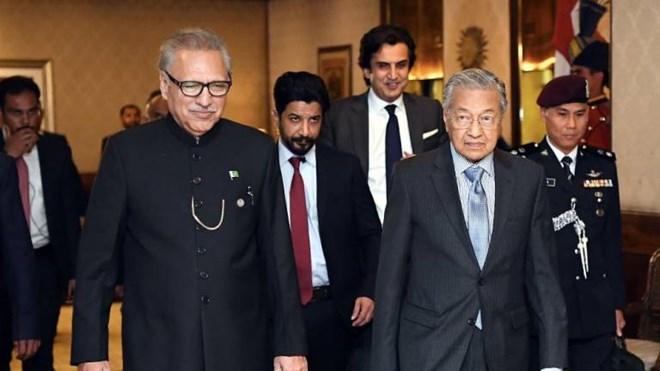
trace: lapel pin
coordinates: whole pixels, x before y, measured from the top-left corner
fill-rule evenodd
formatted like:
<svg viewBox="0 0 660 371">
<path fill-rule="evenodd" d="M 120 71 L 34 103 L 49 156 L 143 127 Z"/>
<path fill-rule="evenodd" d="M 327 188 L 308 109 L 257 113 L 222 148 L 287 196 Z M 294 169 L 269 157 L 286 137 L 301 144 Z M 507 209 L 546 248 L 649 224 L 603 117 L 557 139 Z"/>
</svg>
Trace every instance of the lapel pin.
<svg viewBox="0 0 660 371">
<path fill-rule="evenodd" d="M 542 156 L 548 156 L 548 152 L 545 148 L 541 153 Z"/>
<path fill-rule="evenodd" d="M 231 170 L 230 169 L 229 174 L 231 180 L 238 179 L 239 177 L 239 172 L 236 170 Z"/>
</svg>

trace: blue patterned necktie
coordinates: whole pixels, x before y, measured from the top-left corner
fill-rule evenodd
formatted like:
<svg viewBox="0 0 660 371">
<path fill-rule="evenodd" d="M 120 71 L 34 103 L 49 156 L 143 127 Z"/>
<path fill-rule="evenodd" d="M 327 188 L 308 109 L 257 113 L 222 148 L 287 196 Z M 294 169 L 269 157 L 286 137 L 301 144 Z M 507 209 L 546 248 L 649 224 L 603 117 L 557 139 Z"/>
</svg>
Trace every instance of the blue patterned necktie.
<svg viewBox="0 0 660 371">
<path fill-rule="evenodd" d="M 481 180 L 484 171 L 483 167 L 473 166 L 465 170 L 465 174 L 471 183 L 468 198 L 468 218 L 467 222 L 471 242 L 480 267 L 483 268 L 488 249 L 489 231 L 488 212 L 486 195 L 482 185 Z"/>
<path fill-rule="evenodd" d="M 565 156 L 561 159 L 561 163 L 563 168 L 566 175 L 566 177 L 569 183 L 573 183 L 572 182 L 573 175 L 570 169 L 570 166 L 572 162 L 572 158 L 568 156 Z"/>
<path fill-rule="evenodd" d="M 480 268 L 483 268 L 488 249 L 489 231 L 488 211 L 486 195 L 481 182 L 484 169 L 475 165 L 467 169 L 464 172 L 471 184 L 468 197 L 468 213 L 467 222 L 470 239 Z M 475 325 L 477 328 L 482 329 L 481 312 L 479 309 Z"/>
</svg>

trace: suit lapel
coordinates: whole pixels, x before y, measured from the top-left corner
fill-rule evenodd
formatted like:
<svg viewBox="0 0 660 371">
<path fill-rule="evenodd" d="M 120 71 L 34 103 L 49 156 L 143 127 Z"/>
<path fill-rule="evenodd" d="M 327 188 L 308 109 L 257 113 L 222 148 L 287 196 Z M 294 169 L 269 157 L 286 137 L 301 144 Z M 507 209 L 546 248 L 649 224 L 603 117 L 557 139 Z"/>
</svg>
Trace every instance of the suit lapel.
<svg viewBox="0 0 660 371">
<path fill-rule="evenodd" d="M 331 175 L 333 172 L 329 170 L 330 164 L 328 160 L 327 154 L 322 146 L 318 145 L 316 147 L 316 162 L 317 192 L 317 207 L 319 227 L 321 235 L 324 236 L 325 217 L 327 209 L 326 204 L 328 191 L 327 187 L 331 186 L 332 182 Z"/>
<path fill-rule="evenodd" d="M 495 189 L 495 203 L 493 229 L 491 236 L 488 252 L 484 265 L 484 271 L 488 266 L 497 244 L 493 242 L 504 238 L 502 234 L 509 212 L 511 203 L 513 202 L 513 192 L 515 179 L 510 160 L 505 157 L 504 152 L 500 152 L 499 150 L 495 150 L 494 155 Z"/>
<path fill-rule="evenodd" d="M 415 97 L 404 93 L 403 97 L 407 118 L 413 152 L 414 153 L 423 153 L 423 129 L 422 125 L 423 119 L 421 116 L 422 114 L 417 106 L 417 102 Z"/>
<path fill-rule="evenodd" d="M 350 117 L 350 126 L 354 140 L 354 152 L 359 159 L 364 173 L 368 175 L 369 163 L 369 135 L 368 131 L 369 123 L 368 107 L 367 92 L 357 97 L 351 107 L 353 113 Z"/>
<path fill-rule="evenodd" d="M 449 141 L 446 141 L 441 147 L 435 162 L 436 169 L 431 174 L 432 181 L 439 199 L 442 205 L 442 209 L 461 240 L 463 245 L 474 264 L 478 268 L 478 263 L 472 247 L 462 209 L 455 176 L 455 171 L 451 154 Z"/>
</svg>

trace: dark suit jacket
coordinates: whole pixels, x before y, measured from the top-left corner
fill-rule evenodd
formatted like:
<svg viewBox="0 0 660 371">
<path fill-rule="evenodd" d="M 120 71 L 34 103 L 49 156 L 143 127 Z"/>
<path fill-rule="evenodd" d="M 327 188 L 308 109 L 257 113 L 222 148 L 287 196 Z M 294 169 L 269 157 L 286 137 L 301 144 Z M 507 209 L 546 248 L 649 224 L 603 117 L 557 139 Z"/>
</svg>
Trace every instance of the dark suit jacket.
<svg viewBox="0 0 660 371">
<path fill-rule="evenodd" d="M 55 263 L 63 284 L 74 276 L 76 255 L 80 232 L 80 222 L 79 217 L 84 214 L 86 202 L 79 174 L 72 158 L 72 152 L 65 137 L 55 133 L 41 132 L 37 143 L 46 216 L 50 241 L 54 248 L 57 259 Z M 0 146 L 4 146 L 4 140 L 0 134 Z"/>
<path fill-rule="evenodd" d="M 38 324 L 38 309 L 36 292 L 37 288 L 35 268 L 35 257 L 21 203 L 16 169 L 14 159 L 0 152 L 0 285 L 8 288 L 12 305 L 13 329 L 12 333 L 14 339 L 39 339 Z"/>
<path fill-rule="evenodd" d="M 116 276 L 118 239 L 124 252 L 123 353 L 125 370 L 264 370 L 272 366 L 272 355 L 301 355 L 306 353 L 304 330 L 283 193 L 272 139 L 252 128 L 223 119 L 197 140 L 169 117 L 119 133 L 109 139 L 92 192 L 89 209 L 81 238 L 73 321 L 72 363 L 107 359 L 107 323 Z M 209 227 L 223 221 L 217 231 L 208 230 L 195 220 L 193 214 Z"/>
<path fill-rule="evenodd" d="M 332 297 L 335 299 L 342 316 L 350 326 L 350 318 L 356 298 L 362 296 L 373 298 L 373 293 L 377 266 L 381 227 L 374 202 L 368 187 L 366 177 L 362 172 L 357 158 L 326 146 L 317 144 L 316 148 L 317 202 L 320 234 L 323 251 L 326 261 Z"/>
<path fill-rule="evenodd" d="M 537 144 L 525 145 L 522 154 L 544 166 L 546 177 L 546 186 L 549 194 L 552 217 L 556 217 L 571 209 L 571 199 L 576 198 L 576 211 L 580 219 L 585 223 L 588 242 L 589 273 L 584 280 L 580 255 L 576 253 L 578 238 L 572 223 L 555 232 L 558 249 L 560 279 L 567 307 L 569 334 L 569 338 L 590 338 L 595 336 L 614 332 L 615 328 L 614 310 L 625 308 L 625 286 L 622 265 L 621 249 L 622 243 L 618 180 L 614 156 L 592 147 L 580 146 L 576 162 L 576 170 L 572 183 L 569 183 L 559 161 L 545 140 Z"/>
<path fill-rule="evenodd" d="M 563 367 L 566 363 L 566 313 L 557 275 L 555 249 L 542 168 L 530 161 L 496 150 L 494 160 L 495 182 L 495 214 L 490 246 L 483 269 L 479 269 L 462 211 L 448 140 L 438 150 L 397 163 L 394 174 L 394 186 L 386 209 L 377 279 L 372 362 L 373 370 L 383 371 L 394 370 L 459 370 L 465 357 L 477 313 L 481 308 L 486 360 L 490 371 L 525 370 L 528 363 L 529 329 L 530 320 L 539 320 L 541 366 Z"/>
<path fill-rule="evenodd" d="M 321 142 L 336 148 L 342 151 L 354 154 L 359 158 L 363 172 L 368 175 L 369 163 L 369 142 L 368 92 L 363 94 L 343 99 L 333 102 L 323 122 L 323 127 L 321 135 Z M 437 148 L 440 142 L 440 138 L 446 134 L 444 123 L 442 107 L 438 101 L 425 97 L 404 93 L 403 99 L 406 110 L 413 151 L 416 155 Z"/>
</svg>

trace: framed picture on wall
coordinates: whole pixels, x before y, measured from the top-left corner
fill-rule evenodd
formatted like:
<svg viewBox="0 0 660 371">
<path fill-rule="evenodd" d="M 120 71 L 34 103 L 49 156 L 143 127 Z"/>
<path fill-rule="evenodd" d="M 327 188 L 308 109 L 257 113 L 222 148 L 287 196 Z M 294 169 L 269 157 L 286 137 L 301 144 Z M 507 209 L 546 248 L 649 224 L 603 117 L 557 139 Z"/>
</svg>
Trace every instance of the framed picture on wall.
<svg viewBox="0 0 660 371">
<path fill-rule="evenodd" d="M 318 73 L 325 82 L 331 100 L 347 97 L 352 95 L 352 49 L 351 45 L 341 45 L 343 46 L 323 47 L 318 49 Z"/>
<path fill-rule="evenodd" d="M 53 132 L 55 131 L 53 89 L 53 83 L 52 60 L 0 60 L 0 80 L 10 76 L 19 75 L 31 78 L 39 86 L 41 93 L 41 105 L 44 112 L 42 124 L 42 130 Z"/>
</svg>

